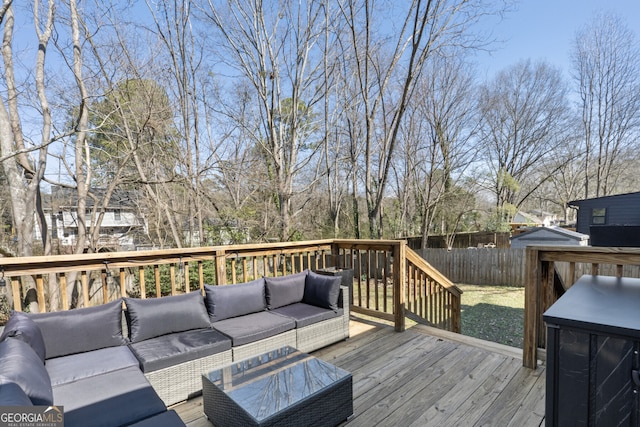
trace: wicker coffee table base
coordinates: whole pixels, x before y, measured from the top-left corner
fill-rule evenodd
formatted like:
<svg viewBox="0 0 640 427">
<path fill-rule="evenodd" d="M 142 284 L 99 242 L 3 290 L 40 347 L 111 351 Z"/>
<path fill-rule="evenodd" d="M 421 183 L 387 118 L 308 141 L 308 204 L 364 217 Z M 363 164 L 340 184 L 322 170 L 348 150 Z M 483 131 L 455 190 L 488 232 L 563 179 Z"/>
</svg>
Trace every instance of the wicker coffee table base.
<svg viewBox="0 0 640 427">
<path fill-rule="evenodd" d="M 348 375 L 333 382 L 303 399 L 282 408 L 273 414 L 258 421 L 244 409 L 215 383 L 211 382 L 207 376 L 203 374 L 203 406 L 204 412 L 208 419 L 217 427 L 256 426 L 298 426 L 302 427 L 315 426 L 322 426 L 333 427 L 348 419 L 353 413 L 352 375 Z M 251 387 L 250 383 L 245 387 Z"/>
</svg>

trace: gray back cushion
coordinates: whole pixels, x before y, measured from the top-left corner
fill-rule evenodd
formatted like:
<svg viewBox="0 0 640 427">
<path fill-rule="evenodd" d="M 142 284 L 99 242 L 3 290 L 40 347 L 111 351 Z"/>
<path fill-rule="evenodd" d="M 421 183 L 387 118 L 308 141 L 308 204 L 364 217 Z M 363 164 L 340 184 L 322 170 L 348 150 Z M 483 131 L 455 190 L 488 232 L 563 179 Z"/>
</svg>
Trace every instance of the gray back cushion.
<svg viewBox="0 0 640 427">
<path fill-rule="evenodd" d="M 122 299 L 94 307 L 73 309 L 65 311 L 30 315 L 42 332 L 46 349 L 46 357 L 50 358 L 90 351 L 98 349 L 121 345 L 125 343 L 122 333 Z"/>
<path fill-rule="evenodd" d="M 23 390 L 16 383 L 10 382 L 2 382 L 5 381 L 9 381 L 4 378 L 0 377 L 0 406 L 33 406 L 33 404 L 29 398 Z"/>
<path fill-rule="evenodd" d="M 141 299 L 125 298 L 127 323 L 129 331 L 129 337 L 132 342 L 137 342 L 163 335 L 195 329 L 210 327 L 208 315 L 201 292 L 200 290 L 179 295 L 148 299 Z"/>
<path fill-rule="evenodd" d="M 274 309 L 288 305 L 301 302 L 304 296 L 305 284 L 305 280 L 308 274 L 308 270 L 298 273 L 274 278 L 265 277 L 266 287 L 266 298 L 268 310 Z"/>
<path fill-rule="evenodd" d="M 338 308 L 338 300 L 340 291 L 341 277 L 339 276 L 327 276 L 318 274 L 314 272 L 310 271 L 306 278 L 305 291 L 303 301 L 305 303 L 333 310 L 337 312 Z"/>
<path fill-rule="evenodd" d="M 34 405 L 51 405 L 53 402 L 53 393 L 50 378 L 42 361 L 28 343 L 12 338 L 8 338 L 0 343 L 0 384 L 13 383 L 17 384 L 30 399 Z"/>
<path fill-rule="evenodd" d="M 0 341 L 4 341 L 8 337 L 16 338 L 30 345 L 44 363 L 46 356 L 46 352 L 44 340 L 41 330 L 38 326 L 27 314 L 17 311 L 13 311 L 3 330 L 2 334 L 0 334 Z"/>
<path fill-rule="evenodd" d="M 214 322 L 225 319 L 263 311 L 266 309 L 265 286 L 265 280 L 261 278 L 253 281 L 241 284 L 215 286 L 205 285 L 206 299 L 206 304 L 209 315 L 210 321 Z"/>
</svg>

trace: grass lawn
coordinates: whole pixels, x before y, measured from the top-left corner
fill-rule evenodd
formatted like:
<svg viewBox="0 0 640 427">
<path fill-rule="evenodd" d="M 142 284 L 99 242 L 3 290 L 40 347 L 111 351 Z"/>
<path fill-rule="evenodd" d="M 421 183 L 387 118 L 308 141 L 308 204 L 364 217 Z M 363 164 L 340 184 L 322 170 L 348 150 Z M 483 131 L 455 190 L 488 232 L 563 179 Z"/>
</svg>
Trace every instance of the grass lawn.
<svg viewBox="0 0 640 427">
<path fill-rule="evenodd" d="M 524 287 L 464 285 L 457 285 L 463 290 L 462 301 L 461 326 L 462 334 L 515 347 L 522 348 L 524 323 Z"/>
</svg>

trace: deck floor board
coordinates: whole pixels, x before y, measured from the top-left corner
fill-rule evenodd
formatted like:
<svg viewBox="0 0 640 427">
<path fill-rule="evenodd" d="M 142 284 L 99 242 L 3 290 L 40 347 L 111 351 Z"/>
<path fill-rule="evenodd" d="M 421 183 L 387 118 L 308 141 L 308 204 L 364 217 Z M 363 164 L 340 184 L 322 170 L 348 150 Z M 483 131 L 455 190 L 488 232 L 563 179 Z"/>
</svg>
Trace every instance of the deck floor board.
<svg viewBox="0 0 640 427">
<path fill-rule="evenodd" d="M 388 325 L 353 316 L 351 324 L 351 339 L 317 351 L 311 354 L 351 372 L 354 380 L 354 415 L 343 426 L 477 426 L 540 426 L 544 421 L 545 374 L 544 364 L 536 370 L 523 369 L 520 351 L 479 340 L 437 331 L 421 326 L 413 327 L 402 333 L 397 333 Z M 198 397 L 173 407 L 189 427 L 211 427 L 202 410 L 202 398 Z"/>
</svg>

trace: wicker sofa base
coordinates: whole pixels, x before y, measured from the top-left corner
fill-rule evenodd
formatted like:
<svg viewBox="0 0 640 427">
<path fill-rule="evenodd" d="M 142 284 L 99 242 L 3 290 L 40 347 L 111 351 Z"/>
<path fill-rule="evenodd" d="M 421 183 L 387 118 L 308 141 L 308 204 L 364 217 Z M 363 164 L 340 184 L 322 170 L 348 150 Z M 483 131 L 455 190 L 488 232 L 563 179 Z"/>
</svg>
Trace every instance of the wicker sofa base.
<svg viewBox="0 0 640 427">
<path fill-rule="evenodd" d="M 156 392 L 167 406 L 180 402 L 201 393 L 202 389 L 202 374 L 221 367 L 232 362 L 232 350 L 227 350 L 222 352 L 155 371 L 145 373 L 145 376 Z"/>
<path fill-rule="evenodd" d="M 302 352 L 308 353 L 349 337 L 345 334 L 343 317 L 341 316 L 336 318 L 310 325 L 296 330 L 296 348 Z"/>
<path fill-rule="evenodd" d="M 232 348 L 233 356 L 233 361 L 237 361 L 245 359 L 271 351 L 283 347 L 288 346 L 296 348 L 296 330 L 291 330 L 274 336 L 250 343 Z M 200 376 L 199 379 L 201 388 L 202 386 L 202 381 Z"/>
<path fill-rule="evenodd" d="M 296 348 L 301 351 L 308 353 L 339 341 L 349 338 L 349 321 L 350 315 L 349 308 L 349 304 L 343 304 L 343 315 L 338 317 L 320 322 L 304 327 L 296 329 Z M 349 291 L 347 287 L 341 287 L 341 298 L 345 301 L 349 301 Z"/>
</svg>

